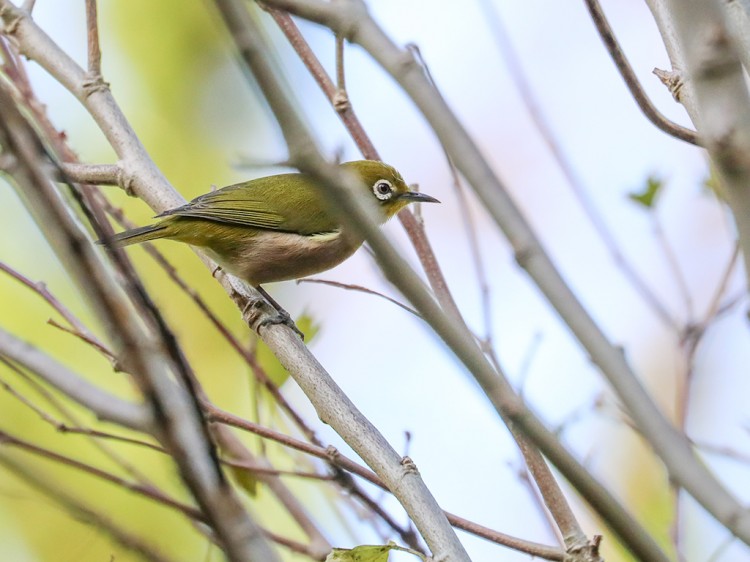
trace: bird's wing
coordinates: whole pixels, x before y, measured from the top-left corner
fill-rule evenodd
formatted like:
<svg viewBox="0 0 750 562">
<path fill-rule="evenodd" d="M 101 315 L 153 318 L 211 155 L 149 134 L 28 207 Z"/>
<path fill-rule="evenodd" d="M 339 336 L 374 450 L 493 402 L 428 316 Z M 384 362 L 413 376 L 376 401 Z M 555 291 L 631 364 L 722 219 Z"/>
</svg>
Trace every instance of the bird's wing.
<svg viewBox="0 0 750 562">
<path fill-rule="evenodd" d="M 283 231 L 296 232 L 308 235 L 333 231 L 339 228 L 338 222 L 334 220 L 314 186 L 310 178 L 301 174 L 284 174 L 257 179 L 223 188 L 198 197 L 186 205 L 165 212 L 158 216 L 177 216 L 199 218 L 233 225 Z"/>
</svg>

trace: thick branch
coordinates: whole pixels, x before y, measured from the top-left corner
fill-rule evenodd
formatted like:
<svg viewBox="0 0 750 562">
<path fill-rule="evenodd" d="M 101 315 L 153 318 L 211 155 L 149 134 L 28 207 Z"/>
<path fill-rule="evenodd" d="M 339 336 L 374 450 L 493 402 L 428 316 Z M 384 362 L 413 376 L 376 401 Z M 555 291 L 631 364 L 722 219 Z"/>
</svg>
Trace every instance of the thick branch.
<svg viewBox="0 0 750 562">
<path fill-rule="evenodd" d="M 304 355 L 304 346 L 298 338 L 289 336 L 289 332 L 271 327 L 263 331 L 266 341 L 271 342 L 273 351 L 287 351 L 276 355 L 314 405 L 321 419 L 332 426 L 346 441 L 382 478 L 407 511 L 437 560 L 468 561 L 468 557 L 441 509 L 427 488 L 410 460 L 402 459 L 377 430 L 362 414 L 321 367 L 300 364 L 299 357 Z M 241 53 L 244 60 L 255 76 L 279 122 L 290 152 L 291 160 L 303 170 L 318 175 L 319 169 L 326 166 L 295 107 L 288 98 L 271 64 L 267 48 L 260 40 L 261 34 L 243 2 L 232 0 L 217 0 L 216 4 Z M 372 224 L 373 210 L 367 216 Z"/>
<path fill-rule="evenodd" d="M 750 97 L 734 40 L 728 29 L 724 14 L 718 2 L 686 0 L 681 2 L 671 1 L 672 11 L 676 34 L 675 38 L 683 51 L 690 88 L 695 95 L 696 111 L 692 114 L 704 146 L 708 151 L 719 177 L 735 220 L 746 266 L 746 274 L 750 285 L 750 187 Z"/>
<path fill-rule="evenodd" d="M 671 121 L 658 110 L 647 96 L 616 38 L 602 10 L 598 0 L 585 0 L 593 21 L 609 53 L 638 106 L 644 114 L 657 128 L 674 137 L 694 145 L 699 145 L 698 140 L 695 132 Z"/>
</svg>

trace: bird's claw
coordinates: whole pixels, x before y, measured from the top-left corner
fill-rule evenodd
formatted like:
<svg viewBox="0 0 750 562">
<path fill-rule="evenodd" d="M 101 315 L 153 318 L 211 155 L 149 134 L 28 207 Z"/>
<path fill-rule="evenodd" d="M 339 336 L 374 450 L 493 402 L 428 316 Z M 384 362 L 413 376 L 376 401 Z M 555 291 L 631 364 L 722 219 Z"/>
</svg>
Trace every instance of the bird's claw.
<svg viewBox="0 0 750 562">
<path fill-rule="evenodd" d="M 288 312 L 284 310 L 277 310 L 276 314 L 267 316 L 259 321 L 257 325 L 257 329 L 270 325 L 283 324 L 290 328 L 299 335 L 304 342 L 305 337 L 304 333 L 300 331 Z"/>
<path fill-rule="evenodd" d="M 304 333 L 299 330 L 288 312 L 284 310 L 273 307 L 263 299 L 258 299 L 249 301 L 243 310 L 243 317 L 252 328 L 257 332 L 264 326 L 283 324 L 290 328 L 304 340 Z M 264 305 L 271 307 L 274 312 L 263 311 Z"/>
</svg>

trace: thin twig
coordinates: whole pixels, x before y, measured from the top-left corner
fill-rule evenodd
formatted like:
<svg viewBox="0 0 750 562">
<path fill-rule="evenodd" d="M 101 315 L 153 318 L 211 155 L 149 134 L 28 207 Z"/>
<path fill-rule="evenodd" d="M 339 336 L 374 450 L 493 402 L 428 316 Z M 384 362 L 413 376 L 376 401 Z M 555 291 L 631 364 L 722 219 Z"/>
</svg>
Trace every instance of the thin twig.
<svg viewBox="0 0 750 562">
<path fill-rule="evenodd" d="M 126 187 L 126 181 L 122 178 L 124 170 L 117 164 L 86 164 L 68 161 L 70 162 L 61 163 L 60 167 L 64 173 L 64 176 L 77 183 L 84 183 L 102 185 L 109 185 Z M 62 181 L 65 179 L 61 177 L 58 180 Z"/>
<path fill-rule="evenodd" d="M 689 325 L 693 320 L 693 303 L 688 285 L 672 246 L 666 236 L 656 212 L 653 208 L 650 213 L 653 231 L 668 265 L 670 271 L 684 303 L 687 321 Z"/>
<path fill-rule="evenodd" d="M 176 509 L 188 517 L 206 523 L 205 515 L 199 510 L 175 500 L 151 485 L 144 485 L 128 481 L 116 475 L 69 457 L 49 450 L 13 436 L 4 431 L 0 431 L 0 447 L 12 446 L 63 465 L 73 468 L 131 491 L 166 506 Z"/>
<path fill-rule="evenodd" d="M 228 466 L 245 470 L 253 474 L 261 475 L 280 476 L 289 476 L 304 479 L 323 481 L 331 481 L 335 479 L 335 476 L 328 474 L 322 474 L 314 472 L 310 472 L 290 470 L 282 470 L 263 467 L 255 464 L 228 459 L 222 459 L 222 463 Z"/>
<path fill-rule="evenodd" d="M 725 268 L 708 306 L 701 324 L 705 325 L 709 323 L 711 319 L 715 318 L 721 311 L 721 301 L 728 288 L 734 270 L 738 264 L 740 251 L 740 244 L 736 240 L 732 254 Z"/>
<path fill-rule="evenodd" d="M 289 15 L 285 12 L 263 5 L 264 9 L 271 15 L 283 33 L 329 101 L 333 106 L 336 98 L 337 88 Z M 363 155 L 367 160 L 381 160 L 378 152 L 366 132 L 350 104 L 337 113 Z"/>
<path fill-rule="evenodd" d="M 337 86 L 338 90 L 346 92 L 345 71 L 344 58 L 345 40 L 343 36 L 337 34 L 336 39 L 336 70 Z"/>
<path fill-rule="evenodd" d="M 365 158 L 371 160 L 381 160 L 377 151 L 356 115 L 348 99 L 344 106 L 337 107 L 338 90 L 294 22 L 288 13 L 263 5 L 265 9 L 270 13 L 315 80 L 334 108 Z M 439 264 L 425 233 L 423 226 L 407 208 L 399 213 L 398 217 L 414 247 L 431 287 L 444 309 L 463 323 L 462 317 L 448 286 Z M 338 72 L 343 73 L 343 62 L 337 66 Z M 343 78 L 340 83 L 344 83 Z"/>
<path fill-rule="evenodd" d="M 455 165 L 441 142 L 441 146 L 450 170 L 454 188 L 459 204 L 459 209 L 462 217 L 473 262 L 482 305 L 484 328 L 484 335 L 481 339 L 483 349 L 492 356 L 493 362 L 497 362 L 494 346 L 494 333 L 492 317 L 491 291 L 483 259 L 481 253 L 477 225 L 469 204 L 468 194 Z M 406 47 L 413 52 L 425 72 L 427 77 L 435 89 L 439 91 L 430 69 L 417 44 L 411 44 Z"/>
<path fill-rule="evenodd" d="M 80 335 L 81 338 L 113 358 L 113 355 L 106 348 L 102 342 L 91 333 L 88 329 L 64 304 L 51 293 L 45 283 L 41 282 L 35 282 L 30 279 L 1 261 L 0 264 L 0 270 L 33 291 L 48 303 L 54 310 L 58 312 L 73 329 L 75 334 Z"/>
<path fill-rule="evenodd" d="M 520 97 L 528 112 L 535 126 L 556 162 L 582 209 L 615 263 L 638 293 L 663 323 L 674 330 L 679 330 L 679 324 L 644 280 L 623 254 L 615 237 L 593 202 L 582 179 L 575 169 L 545 115 L 512 43 L 509 38 L 506 28 L 495 5 L 488 0 L 480 0 L 485 13 L 485 19 L 492 28 L 492 36 L 520 93 Z"/>
<path fill-rule="evenodd" d="M 38 415 L 40 418 L 56 428 L 60 426 L 60 422 L 55 419 L 43 409 L 35 404 L 35 403 L 15 389 L 11 384 L 0 377 L 0 386 L 7 392 L 17 400 Z M 16 366 L 2 357 L 0 357 L 0 364 L 4 365 L 8 368 L 18 373 L 23 373 Z"/>
<path fill-rule="evenodd" d="M 64 433 L 68 432 L 73 433 L 78 432 L 88 435 L 93 446 L 98 449 L 113 462 L 138 481 L 144 484 L 152 484 L 151 480 L 143 472 L 112 448 L 94 437 L 100 437 L 96 431 L 83 429 L 78 417 L 56 396 L 46 387 L 30 376 L 15 364 L 0 357 L 0 363 L 5 365 L 18 376 L 22 379 L 71 425 L 61 422 L 42 409 L 34 405 L 19 393 L 9 388 L 10 384 L 4 383 L 6 389 L 39 415 L 42 420 L 50 424 L 58 431 Z"/>
<path fill-rule="evenodd" d="M 49 450 L 13 436 L 4 431 L 0 430 L 0 450 L 4 447 L 15 447 L 48 460 L 70 467 L 94 477 L 111 483 L 136 494 L 154 501 L 161 505 L 174 509 L 196 522 L 207 523 L 205 516 L 199 509 L 175 500 L 154 486 L 134 483 L 121 478 L 114 474 L 64 455 Z M 263 533 L 270 539 L 294 551 L 310 556 L 314 559 L 320 559 L 320 555 L 311 547 L 285 538 L 277 534 L 263 529 Z M 314 475 L 324 479 L 326 477 L 319 475 Z M 293 474 L 299 476 L 305 476 L 301 474 Z"/>
<path fill-rule="evenodd" d="M 151 418 L 144 406 L 132 403 L 110 394 L 93 385 L 45 353 L 0 328 L 0 355 L 38 375 L 48 383 L 62 392 L 100 417 L 126 427 L 142 431 L 150 426 Z"/>
<path fill-rule="evenodd" d="M 343 289 L 360 292 L 377 296 L 390 302 L 419 318 L 421 317 L 417 311 L 410 307 L 387 295 L 360 285 L 343 283 L 337 281 L 314 278 L 305 278 L 296 280 L 296 284 L 305 283 L 309 283 L 326 285 Z"/>
<path fill-rule="evenodd" d="M 97 0 L 86 0 L 87 43 L 88 45 L 88 71 L 90 76 L 94 79 L 101 77 L 101 51 L 98 31 L 97 12 Z"/>
<path fill-rule="evenodd" d="M 120 371 L 119 361 L 111 351 L 104 346 L 96 339 L 91 338 L 85 333 L 81 332 L 74 328 L 70 328 L 62 325 L 53 319 L 48 319 L 47 324 L 68 334 L 72 335 L 77 338 L 88 344 L 109 360 L 112 365 L 115 372 Z"/>
<path fill-rule="evenodd" d="M 671 136 L 697 146 L 701 145 L 696 132 L 686 128 L 670 120 L 659 112 L 648 97 L 626 57 L 609 24 L 602 10 L 598 0 L 585 0 L 593 21 L 608 51 L 637 104 L 646 117 L 659 129 Z"/>
<path fill-rule="evenodd" d="M 230 426 L 259 435 L 315 457 L 331 462 L 340 468 L 362 478 L 388 492 L 388 488 L 385 484 L 375 473 L 353 461 L 332 447 L 323 447 L 314 445 L 244 419 L 228 412 L 224 411 L 212 404 L 204 404 L 210 420 Z M 565 554 L 561 549 L 527 541 L 493 530 L 446 511 L 446 516 L 453 526 L 490 541 L 547 560 L 562 560 Z"/>
<path fill-rule="evenodd" d="M 524 460 L 552 517 L 557 525 L 561 535 L 565 539 L 564 544 L 571 550 L 578 547 L 585 539 L 575 516 L 551 471 L 538 449 L 531 444 L 525 435 L 511 427 L 511 432 L 518 445 Z M 482 294 L 486 334 L 485 341 L 486 349 L 492 350 L 491 346 L 492 336 L 490 316 L 489 288 L 479 252 L 476 232 L 469 218 L 469 212 L 457 170 L 443 144 L 441 144 L 453 176 L 468 233 Z M 437 86 L 417 46 L 409 46 L 424 69 L 427 77 L 437 92 Z M 487 354 L 494 357 L 494 353 Z"/>
</svg>

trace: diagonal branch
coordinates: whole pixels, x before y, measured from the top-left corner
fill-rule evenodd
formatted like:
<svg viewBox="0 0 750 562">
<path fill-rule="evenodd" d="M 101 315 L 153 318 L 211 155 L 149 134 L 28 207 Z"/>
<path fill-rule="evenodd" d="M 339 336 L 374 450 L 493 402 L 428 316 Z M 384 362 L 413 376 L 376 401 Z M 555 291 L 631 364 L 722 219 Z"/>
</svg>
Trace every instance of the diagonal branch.
<svg viewBox="0 0 750 562">
<path fill-rule="evenodd" d="M 139 431 L 147 431 L 154 423 L 147 408 L 124 400 L 108 393 L 93 385 L 38 349 L 0 328 L 0 356 L 8 359 L 36 374 L 48 383 L 75 401 L 94 413 L 101 419 Z"/>
<path fill-rule="evenodd" d="M 382 478 L 407 511 L 436 558 L 461 562 L 470 560 L 442 511 L 422 480 L 412 461 L 407 458 L 402 459 L 379 432 L 362 414 L 328 375 L 320 369 L 301 368 L 297 358 L 304 348 L 299 338 L 288 338 L 288 331 L 281 331 L 272 326 L 262 331 L 267 342 L 273 342 L 272 349 L 287 345 L 289 352 L 279 359 L 312 402 L 322 420 L 332 426 Z M 233 0 L 216 0 L 216 5 L 227 27 L 232 34 L 244 60 L 256 79 L 279 122 L 290 152 L 291 160 L 302 170 L 319 177 L 319 167 L 326 166 L 313 140 L 281 85 L 256 25 L 242 2 Z M 373 224 L 371 213 L 365 218 Z M 340 174 L 335 181 L 341 182 Z"/>
<path fill-rule="evenodd" d="M 750 196 L 750 95 L 734 38 L 729 30 L 723 9 L 717 2 L 689 1 L 679 3 L 671 1 L 675 38 L 684 56 L 689 88 L 693 93 L 696 106 L 688 110 L 697 128 L 717 173 L 733 214 L 745 263 L 746 276 L 750 284 Z"/>
</svg>

